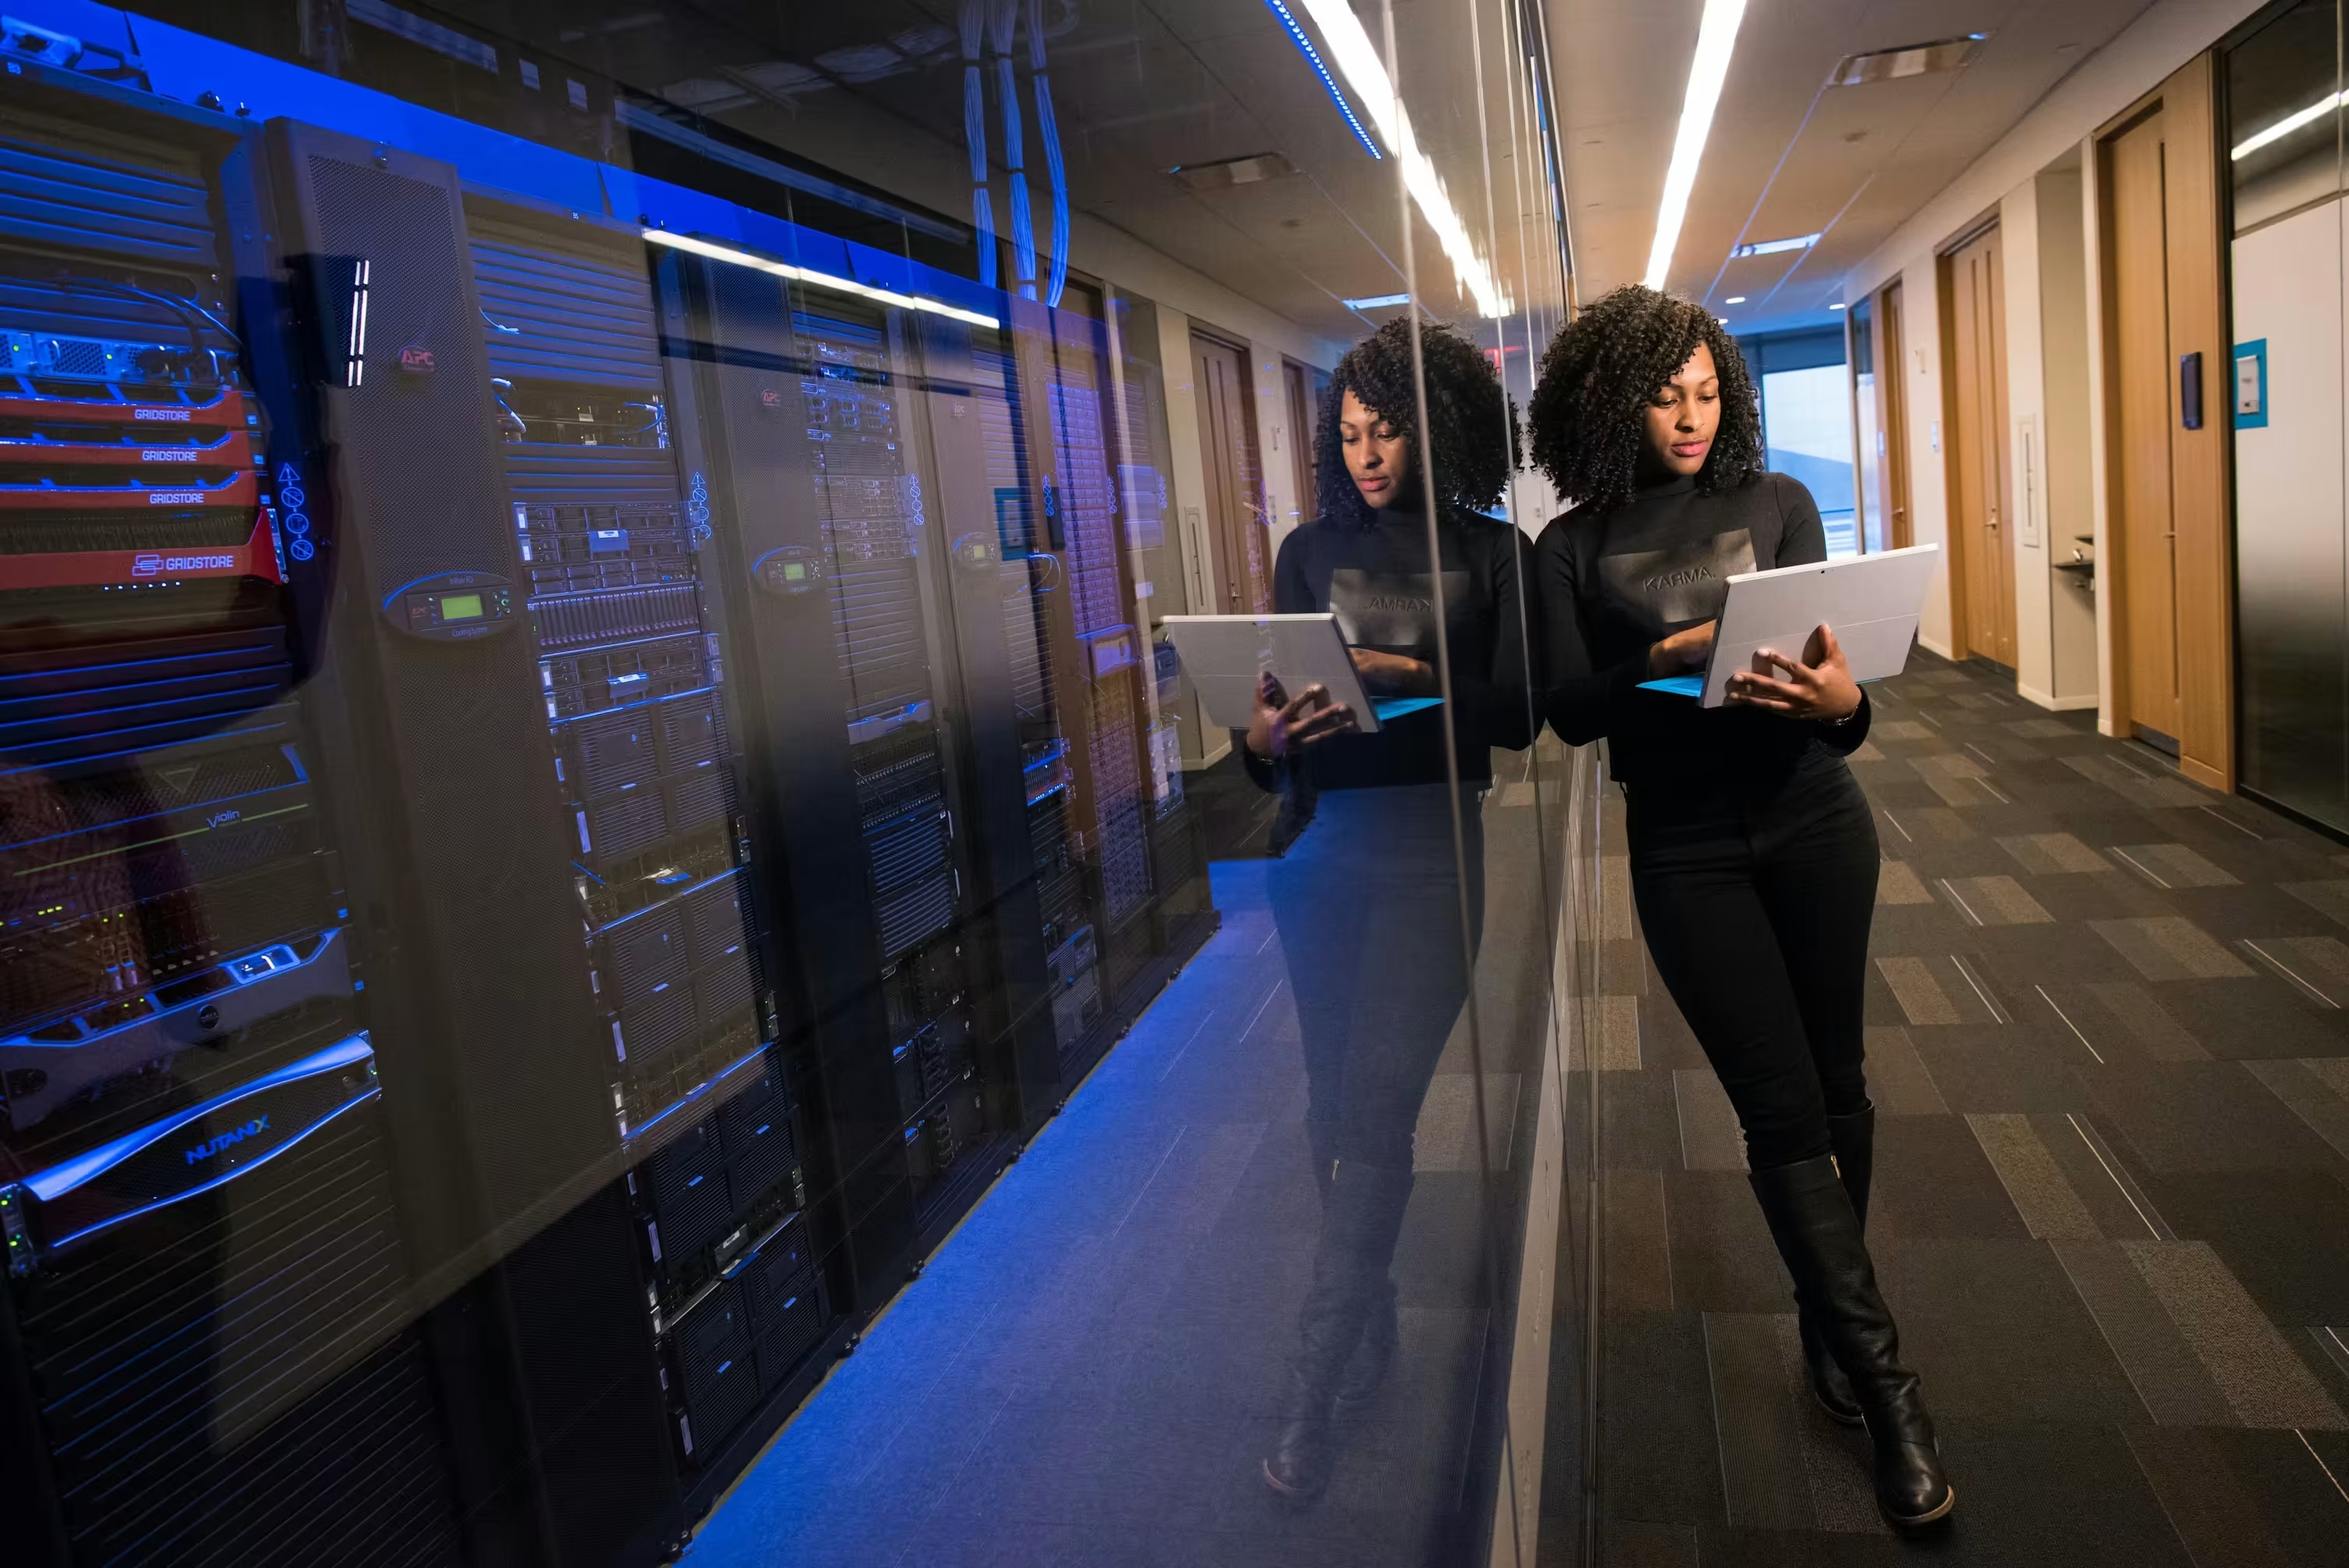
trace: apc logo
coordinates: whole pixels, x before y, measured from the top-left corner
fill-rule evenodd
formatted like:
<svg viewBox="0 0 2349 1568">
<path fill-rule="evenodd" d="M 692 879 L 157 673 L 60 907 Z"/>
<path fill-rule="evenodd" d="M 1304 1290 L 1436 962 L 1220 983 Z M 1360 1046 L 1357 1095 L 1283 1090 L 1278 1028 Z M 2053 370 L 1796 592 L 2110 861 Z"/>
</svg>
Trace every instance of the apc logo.
<svg viewBox="0 0 2349 1568">
<path fill-rule="evenodd" d="M 251 1138 L 254 1137 L 269 1130 L 269 1118 L 264 1115 L 247 1123 L 243 1127 L 233 1129 L 183 1152 L 188 1165 L 197 1165 Z"/>
</svg>

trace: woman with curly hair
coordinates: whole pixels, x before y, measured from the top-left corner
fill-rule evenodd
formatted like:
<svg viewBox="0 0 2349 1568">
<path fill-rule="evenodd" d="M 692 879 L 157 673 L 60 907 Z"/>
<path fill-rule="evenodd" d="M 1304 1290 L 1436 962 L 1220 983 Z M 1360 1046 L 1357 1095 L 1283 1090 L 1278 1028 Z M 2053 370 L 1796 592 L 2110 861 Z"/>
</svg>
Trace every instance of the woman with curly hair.
<svg viewBox="0 0 2349 1568">
<path fill-rule="evenodd" d="M 1527 553 L 1516 529 L 1476 511 L 1497 501 L 1512 469 L 1511 412 L 1494 370 L 1467 339 L 1440 325 L 1421 328 L 1426 407 L 1416 397 L 1411 322 L 1388 324 L 1341 359 L 1320 407 L 1314 448 L 1322 513 L 1284 539 L 1275 563 L 1274 611 L 1333 614 L 1366 689 L 1385 711 L 1374 734 L 1318 686 L 1291 697 L 1267 674 L 1250 729 L 1236 738 L 1257 783 L 1284 792 L 1294 839 L 1268 868 L 1268 892 L 1297 1009 L 1309 1083 L 1308 1146 L 1323 1216 L 1277 1442 L 1262 1467 L 1268 1484 L 1286 1496 L 1318 1494 L 1330 1476 L 1335 1410 L 1371 1398 L 1383 1382 L 1401 1338 L 1390 1268 L 1413 1181 L 1413 1131 L 1439 1057 L 1469 991 L 1471 975 L 1456 923 L 1464 892 L 1475 943 L 1483 908 L 1481 802 L 1490 779 L 1492 747 L 1525 748 L 1536 731 L 1520 593 Z M 1386 699 L 1440 698 L 1439 645 L 1448 661 L 1449 697 L 1401 713 Z M 1454 859 L 1454 807 L 1464 831 L 1464 861 Z"/>
<path fill-rule="evenodd" d="M 1713 711 L 1642 684 L 1704 667 L 1731 574 L 1826 560 L 1822 521 L 1801 483 L 1764 470 L 1756 396 L 1735 342 L 1702 307 L 1634 285 L 1607 295 L 1564 328 L 1547 351 L 1531 411 L 1533 457 L 1573 505 L 1537 542 L 1535 567 L 1547 635 L 1545 713 L 1569 745 L 1607 738 L 1610 772 L 1625 790 L 1632 892 L 1651 956 L 1734 1106 L 1744 1130 L 1751 1183 L 1794 1284 L 1809 1383 L 1827 1416 L 1868 1428 L 1876 1456 L 1878 1501 L 1891 1523 L 1910 1528 L 1945 1517 L 1954 1501 L 1915 1374 L 1904 1366 L 1864 1240 L 1875 1120 L 1863 1074 L 1865 977 L 1880 854 L 1870 808 L 1843 759 L 1867 738 L 1871 710 L 1826 625 L 1798 652 L 1765 651 L 1732 679 L 1727 706 Z"/>
</svg>

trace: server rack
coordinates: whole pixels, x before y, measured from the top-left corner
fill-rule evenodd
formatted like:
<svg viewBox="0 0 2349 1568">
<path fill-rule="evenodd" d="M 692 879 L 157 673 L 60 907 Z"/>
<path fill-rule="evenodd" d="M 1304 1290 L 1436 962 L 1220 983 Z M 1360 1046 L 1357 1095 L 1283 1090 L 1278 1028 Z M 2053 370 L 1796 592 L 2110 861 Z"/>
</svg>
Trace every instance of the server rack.
<svg viewBox="0 0 2349 1568">
<path fill-rule="evenodd" d="M 65 1563 L 451 1562 L 459 1533 L 451 1461 L 419 1335 L 400 1308 L 414 1278 L 398 1223 L 375 1047 L 355 1003 L 347 894 L 320 819 L 326 809 L 284 576 L 304 537 L 282 532 L 232 280 L 225 188 L 243 177 L 244 140 L 183 119 L 139 115 L 23 67 L 0 113 L 0 194 L 13 215 L 0 254 L 0 1225 L 9 1275 L 0 1296 L 0 1488 L 13 1560 Z"/>
<path fill-rule="evenodd" d="M 754 886 L 763 870 L 749 835 L 727 677 L 730 645 L 721 603 L 701 574 L 708 512 L 680 474 L 644 244 L 634 230 L 476 195 L 467 202 L 468 237 L 539 691 L 555 750 L 550 788 L 573 822 L 570 866 L 610 1075 L 616 1134 L 626 1148 L 648 1313 L 679 1462 L 695 1473 L 796 1370 L 831 1319 L 810 1236 L 798 1099 L 776 1050 L 783 1016 L 771 985 Z"/>
<path fill-rule="evenodd" d="M 1017 1102 L 1012 1070 L 978 1023 L 991 1010 L 992 978 L 971 923 L 986 901 L 966 794 L 968 760 L 985 743 L 956 721 L 966 710 L 936 562 L 902 321 L 853 299 L 807 297 L 753 270 L 670 255 L 662 263 L 685 462 L 706 495 L 740 645 L 736 704 L 753 755 L 753 837 L 776 844 L 777 947 L 808 1026 L 793 1056 L 822 1105 L 830 1182 L 818 1207 L 835 1217 L 840 1247 L 830 1256 L 838 1295 L 870 1311 L 892 1293 L 925 1237 L 938 1235 L 997 1170 Z"/>
<path fill-rule="evenodd" d="M 399 1150 L 400 1220 L 429 1286 L 417 1302 L 458 1447 L 467 1548 L 481 1560 L 589 1563 L 647 1554 L 679 1531 L 682 1491 L 627 1194 L 626 1099 L 617 1066 L 622 1042 L 577 883 L 583 820 L 600 829 L 599 802 L 567 789 L 582 763 L 560 719 L 585 685 L 549 671 L 541 562 L 524 557 L 538 520 L 511 470 L 459 179 L 447 165 L 313 128 L 279 120 L 268 126 L 268 171 L 249 232 L 276 237 L 246 275 L 290 279 L 293 355 L 264 377 L 284 404 L 274 463 L 317 508 L 316 560 L 295 573 L 297 601 L 317 614 L 318 670 L 309 682 L 329 774 L 351 799 L 336 835 L 367 950 L 366 1006 L 378 1046 L 407 1080 L 385 1099 Z M 663 734 L 648 748 L 654 759 L 681 758 L 691 742 Z"/>
<path fill-rule="evenodd" d="M 1157 668 L 1140 608 L 1134 569 L 1137 526 L 1127 487 L 1116 481 L 1145 451 L 1117 419 L 1120 397 L 1136 405 L 1132 389 L 1116 387 L 1105 322 L 1099 315 L 1012 299 L 1004 385 L 1014 407 L 1027 410 L 1019 442 L 1039 504 L 1024 511 L 1013 546 L 1035 562 L 1039 648 L 1048 678 L 1064 691 L 1071 740 L 1069 841 L 1082 870 L 1090 923 L 1071 929 L 1054 953 L 1052 969 L 1062 1081 L 1072 1085 L 1099 1058 L 1147 999 L 1213 928 L 1195 820 L 1158 768 L 1166 740 L 1157 717 Z"/>
<path fill-rule="evenodd" d="M 0 1315 L 0 1499 L 38 1561 L 647 1561 L 711 1500 L 816 1375 L 813 1352 L 876 1310 L 1138 1005 L 1101 956 L 1159 897 L 1135 854 L 1134 682 L 1112 624 L 1075 614 L 1065 572 L 1106 605 L 1132 603 L 1098 497 L 1062 513 L 1066 407 L 1009 335 L 666 264 L 658 326 L 633 232 L 461 188 L 457 170 L 393 148 L 281 121 L 260 132 L 26 65 L 26 119 L 0 118 L 0 171 L 36 212 L 0 299 L 0 810 L 25 896 L 0 924 L 0 1220 L 13 1275 Z M 85 1439 L 134 1406 L 185 1439 L 145 1468 L 85 1474 Z M 47 1398 L 69 1358 L 164 1366 L 170 1393 L 117 1380 Z M 170 1335 L 185 1366 L 140 1357 L 138 1334 Z"/>
</svg>

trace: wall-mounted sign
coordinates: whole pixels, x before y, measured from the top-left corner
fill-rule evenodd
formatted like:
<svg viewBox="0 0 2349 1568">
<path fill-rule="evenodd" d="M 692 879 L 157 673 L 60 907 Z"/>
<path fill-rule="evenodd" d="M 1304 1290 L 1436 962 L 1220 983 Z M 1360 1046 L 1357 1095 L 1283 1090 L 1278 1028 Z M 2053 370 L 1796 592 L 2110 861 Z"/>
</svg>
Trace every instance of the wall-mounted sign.
<svg viewBox="0 0 2349 1568">
<path fill-rule="evenodd" d="M 2268 387 L 2267 340 L 2261 339 L 2235 346 L 2232 351 L 2232 400 L 2235 429 L 2265 428 L 2268 425 Z"/>
</svg>

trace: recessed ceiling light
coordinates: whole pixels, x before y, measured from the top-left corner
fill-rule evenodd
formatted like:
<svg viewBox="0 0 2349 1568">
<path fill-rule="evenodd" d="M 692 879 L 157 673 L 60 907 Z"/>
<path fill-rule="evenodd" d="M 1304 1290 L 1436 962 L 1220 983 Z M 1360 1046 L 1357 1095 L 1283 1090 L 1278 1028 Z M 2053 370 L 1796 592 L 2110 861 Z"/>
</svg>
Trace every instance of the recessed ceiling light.
<svg viewBox="0 0 2349 1568">
<path fill-rule="evenodd" d="M 1299 171 L 1290 159 L 1276 151 L 1206 163 L 1176 165 L 1166 171 L 1195 190 L 1220 189 L 1294 175 Z"/>
<path fill-rule="evenodd" d="M 1845 57 L 1830 74 L 1826 86 L 1847 87 L 1962 69 L 1979 56 L 1991 35 L 1978 32 L 1958 37 Z"/>
<path fill-rule="evenodd" d="M 1718 317 L 1717 320 L 1719 324 L 1725 326 L 1729 325 L 1729 318 L 1725 317 Z"/>
<path fill-rule="evenodd" d="M 1743 244 L 1733 249 L 1731 253 L 1733 259 L 1763 256 L 1807 249 L 1817 243 L 1823 236 L 1820 232 L 1808 235 Z"/>
<path fill-rule="evenodd" d="M 1747 302 L 1747 296 L 1730 296 L 1723 303 L 1732 305 L 1741 304 Z"/>
<path fill-rule="evenodd" d="M 1840 302 L 1829 304 L 1828 308 L 1832 311 L 1840 312 L 1847 309 L 1847 304 Z"/>
<path fill-rule="evenodd" d="M 1665 284 L 1711 126 L 1726 76 L 1747 0 L 1706 0 L 1672 154 L 1659 210 L 1657 225 L 1644 280 L 1648 287 L 1661 290 Z"/>
<path fill-rule="evenodd" d="M 1378 308 L 1404 305 L 1410 303 L 1411 296 L 1407 292 L 1373 296 L 1343 299 L 1341 303 L 1350 309 L 1359 311 Z"/>
</svg>

